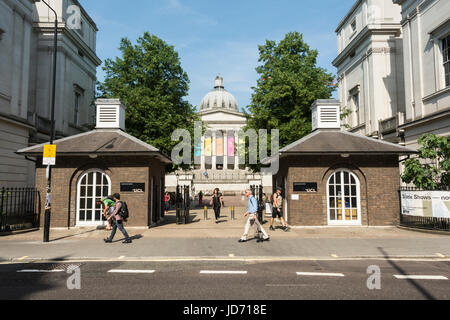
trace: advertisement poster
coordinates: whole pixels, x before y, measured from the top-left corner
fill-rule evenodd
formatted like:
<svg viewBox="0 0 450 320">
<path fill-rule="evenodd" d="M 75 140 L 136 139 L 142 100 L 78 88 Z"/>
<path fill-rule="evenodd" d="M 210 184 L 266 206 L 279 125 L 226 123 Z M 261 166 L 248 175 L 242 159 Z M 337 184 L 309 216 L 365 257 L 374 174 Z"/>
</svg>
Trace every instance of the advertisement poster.
<svg viewBox="0 0 450 320">
<path fill-rule="evenodd" d="M 450 218 L 450 191 L 401 191 L 401 206 L 402 214 L 406 215 L 417 216 L 441 218 Z"/>
</svg>

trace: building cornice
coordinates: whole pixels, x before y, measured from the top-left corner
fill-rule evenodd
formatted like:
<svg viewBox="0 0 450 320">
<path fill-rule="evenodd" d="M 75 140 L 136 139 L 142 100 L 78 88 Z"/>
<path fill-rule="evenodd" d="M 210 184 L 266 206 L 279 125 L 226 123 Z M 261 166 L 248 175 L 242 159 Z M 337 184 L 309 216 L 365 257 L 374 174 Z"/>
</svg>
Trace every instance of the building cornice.
<svg viewBox="0 0 450 320">
<path fill-rule="evenodd" d="M 372 35 L 377 34 L 394 34 L 395 36 L 399 36 L 401 32 L 401 24 L 375 24 L 373 25 L 371 24 L 364 27 L 364 28 L 346 47 L 332 62 L 333 66 L 337 67 L 342 64 L 342 63 L 351 53 L 357 49 L 362 42 Z"/>
<path fill-rule="evenodd" d="M 335 31 L 337 34 L 345 24 L 358 8 L 363 1 L 364 0 L 357 0 L 355 3 L 346 15 L 341 21 Z"/>
<path fill-rule="evenodd" d="M 450 116 L 450 107 L 444 110 L 433 113 L 419 119 L 413 120 L 414 121 L 409 121 L 403 124 L 398 127 L 399 129 L 403 129 L 411 127 L 425 123 L 431 121 L 441 118 L 447 117 Z"/>
</svg>

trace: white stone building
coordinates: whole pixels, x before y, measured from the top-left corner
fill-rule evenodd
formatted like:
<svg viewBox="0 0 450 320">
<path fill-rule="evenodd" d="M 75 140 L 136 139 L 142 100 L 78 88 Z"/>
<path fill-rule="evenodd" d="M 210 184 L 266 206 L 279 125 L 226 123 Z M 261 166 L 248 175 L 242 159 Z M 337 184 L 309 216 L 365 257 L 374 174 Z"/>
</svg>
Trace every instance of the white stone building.
<svg viewBox="0 0 450 320">
<path fill-rule="evenodd" d="M 1 0 L 0 5 L 0 161 L 0 186 L 34 186 L 34 164 L 15 154 L 16 150 L 49 140 L 52 87 L 53 39 L 54 15 L 44 3 L 31 0 Z M 73 135 L 88 130 L 94 123 L 95 110 L 93 106 L 96 76 L 96 68 L 101 62 L 96 53 L 96 38 L 97 26 L 76 0 L 48 0 L 49 5 L 58 13 L 58 44 L 55 117 L 56 138 Z"/>
<path fill-rule="evenodd" d="M 336 30 L 338 41 L 338 55 L 333 62 L 338 74 L 339 97 L 342 105 L 350 110 L 351 114 L 343 120 L 343 124 L 352 132 L 376 138 L 380 138 L 395 142 L 400 142 L 397 132 L 397 124 L 403 124 L 403 118 L 405 111 L 403 69 L 402 35 L 400 22 L 401 18 L 400 7 L 389 0 L 358 0 L 339 24 Z"/>
<path fill-rule="evenodd" d="M 399 126 L 399 130 L 404 133 L 405 144 L 409 147 L 418 148 L 417 140 L 422 134 L 431 133 L 450 138 L 450 9 L 450 1 L 446 0 L 392 0 L 402 9 L 401 23 L 403 34 L 403 43 L 405 101 L 406 107 L 403 121 Z"/>
<path fill-rule="evenodd" d="M 251 185 L 262 185 L 269 194 L 272 190 L 272 176 L 263 176 L 258 173 L 253 173 L 247 168 L 239 164 L 238 147 L 238 133 L 246 124 L 246 116 L 239 111 L 238 103 L 231 93 L 225 90 L 223 83 L 223 79 L 220 75 L 216 78 L 214 89 L 204 97 L 200 105 L 199 113 L 203 122 L 207 129 L 206 133 L 201 139 L 201 146 L 197 147 L 194 156 L 199 164 L 194 166 L 191 171 L 180 171 L 166 176 L 166 187 L 168 191 L 174 191 L 177 185 L 189 185 L 195 192 L 212 193 L 213 189 L 217 187 L 223 192 L 230 195 L 239 194 Z"/>
</svg>

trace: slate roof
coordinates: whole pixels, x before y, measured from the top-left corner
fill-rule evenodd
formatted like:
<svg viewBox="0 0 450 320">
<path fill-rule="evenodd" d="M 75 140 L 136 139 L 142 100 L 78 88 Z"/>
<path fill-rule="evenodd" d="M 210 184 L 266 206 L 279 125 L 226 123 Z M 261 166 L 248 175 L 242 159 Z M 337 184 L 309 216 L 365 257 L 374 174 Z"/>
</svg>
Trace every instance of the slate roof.
<svg viewBox="0 0 450 320">
<path fill-rule="evenodd" d="M 372 154 L 390 154 L 405 155 L 417 153 L 417 151 L 400 145 L 368 137 L 362 135 L 339 130 L 328 129 L 324 130 L 318 130 L 299 140 L 283 148 L 279 152 L 280 156 L 299 154 Z M 269 163 L 272 158 L 263 159 L 263 163 Z"/>
<path fill-rule="evenodd" d="M 96 129 L 91 131 L 68 137 L 54 141 L 58 156 L 83 155 L 87 154 L 104 155 L 156 155 L 162 162 L 171 163 L 170 158 L 164 154 L 158 149 L 130 135 L 119 129 Z M 42 156 L 44 144 L 33 146 L 19 150 L 15 153 L 22 155 L 29 156 Z"/>
</svg>

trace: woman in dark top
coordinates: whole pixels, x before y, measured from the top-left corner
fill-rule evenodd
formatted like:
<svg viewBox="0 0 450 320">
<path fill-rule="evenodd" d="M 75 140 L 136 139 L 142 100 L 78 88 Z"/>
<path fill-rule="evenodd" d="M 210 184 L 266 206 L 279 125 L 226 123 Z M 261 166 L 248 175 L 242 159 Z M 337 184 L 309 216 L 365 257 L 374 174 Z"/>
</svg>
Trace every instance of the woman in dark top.
<svg viewBox="0 0 450 320">
<path fill-rule="evenodd" d="M 220 210 L 223 205 L 223 198 L 221 194 L 220 195 L 219 190 L 217 187 L 214 191 L 213 196 L 211 199 L 210 203 L 213 207 L 215 215 L 216 223 L 218 223 L 218 219 L 220 218 Z"/>
</svg>

